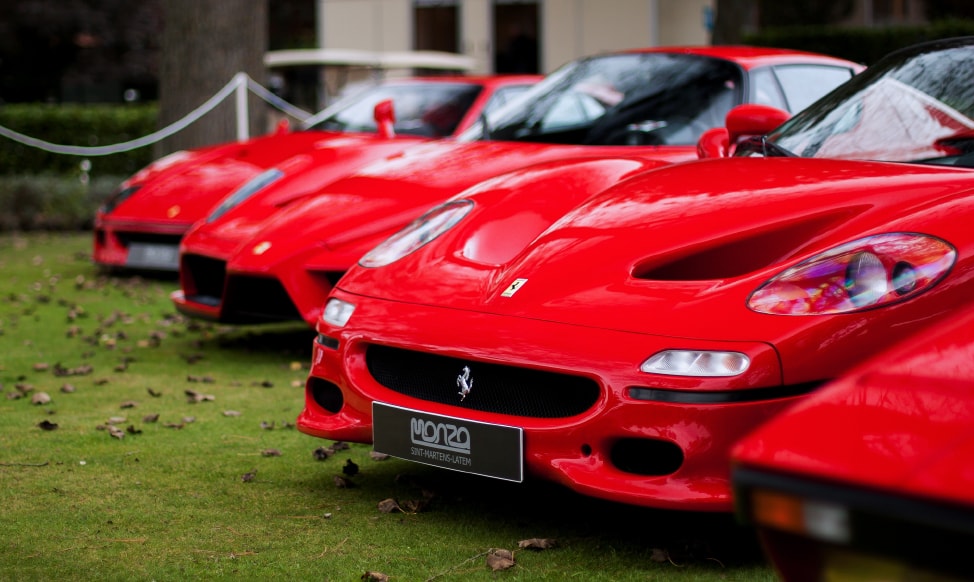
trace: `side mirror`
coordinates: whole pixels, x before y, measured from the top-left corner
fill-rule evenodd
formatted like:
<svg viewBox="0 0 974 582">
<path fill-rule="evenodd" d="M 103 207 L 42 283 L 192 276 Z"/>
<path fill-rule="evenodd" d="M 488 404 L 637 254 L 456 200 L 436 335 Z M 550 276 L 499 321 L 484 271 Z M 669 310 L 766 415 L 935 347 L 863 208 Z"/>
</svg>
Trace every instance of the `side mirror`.
<svg viewBox="0 0 974 582">
<path fill-rule="evenodd" d="M 395 121 L 394 104 L 392 99 L 387 99 L 377 103 L 374 108 L 374 117 L 378 135 L 384 138 L 391 138 L 395 137 L 394 123 Z"/>
<path fill-rule="evenodd" d="M 746 137 L 761 136 L 768 134 L 790 118 L 790 114 L 786 111 L 771 106 L 755 104 L 744 104 L 734 108 L 727 114 L 725 123 L 728 134 L 729 147 L 733 147 Z"/>
<path fill-rule="evenodd" d="M 727 129 L 722 127 L 718 127 L 709 129 L 702 134 L 697 143 L 697 154 L 699 159 L 714 158 L 721 158 L 729 156 L 729 135 Z"/>
<path fill-rule="evenodd" d="M 286 118 L 282 118 L 276 125 L 274 133 L 276 135 L 282 135 L 286 134 L 290 132 L 290 121 Z"/>
</svg>

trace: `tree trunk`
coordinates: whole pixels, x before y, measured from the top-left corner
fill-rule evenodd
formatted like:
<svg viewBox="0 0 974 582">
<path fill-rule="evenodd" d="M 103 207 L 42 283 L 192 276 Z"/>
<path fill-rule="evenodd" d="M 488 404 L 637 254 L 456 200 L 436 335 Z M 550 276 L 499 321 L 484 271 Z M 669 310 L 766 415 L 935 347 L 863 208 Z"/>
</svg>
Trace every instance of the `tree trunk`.
<svg viewBox="0 0 974 582">
<path fill-rule="evenodd" d="M 715 10 L 716 12 L 712 44 L 717 45 L 727 45 L 740 44 L 745 33 L 753 31 L 756 23 L 756 0 L 716 0 Z"/>
<path fill-rule="evenodd" d="M 263 57 L 267 49 L 268 19 L 268 0 L 163 0 L 164 24 L 160 61 L 159 127 L 166 127 L 194 110 L 223 88 L 239 72 L 245 72 L 258 83 L 264 83 L 266 73 Z M 173 151 L 237 139 L 235 98 L 231 96 L 199 120 L 158 145 L 155 152 L 157 157 Z M 250 120 L 249 129 L 251 136 L 265 132 L 266 107 L 254 94 L 248 94 Z"/>
</svg>

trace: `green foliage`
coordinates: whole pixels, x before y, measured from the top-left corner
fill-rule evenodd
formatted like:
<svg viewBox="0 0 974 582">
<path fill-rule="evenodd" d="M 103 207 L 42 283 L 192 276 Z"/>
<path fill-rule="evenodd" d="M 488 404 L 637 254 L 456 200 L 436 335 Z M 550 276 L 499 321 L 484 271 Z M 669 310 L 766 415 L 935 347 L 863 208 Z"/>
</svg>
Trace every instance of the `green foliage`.
<svg viewBox="0 0 974 582">
<path fill-rule="evenodd" d="M 156 129 L 158 106 L 146 104 L 118 105 L 90 105 L 8 104 L 0 107 L 0 125 L 24 135 L 58 145 L 65 145 L 89 147 L 110 145 L 127 142 L 153 133 Z M 103 175 L 130 175 L 152 161 L 152 147 L 148 146 L 125 152 L 100 156 L 87 157 L 49 152 L 0 136 L 0 175 L 36 173 L 36 174 L 77 175 L 82 160 L 89 160 L 91 171 Z"/>
<path fill-rule="evenodd" d="M 890 52 L 921 42 L 954 37 L 974 35 L 974 20 L 961 20 L 955 19 L 935 22 L 929 25 L 864 28 L 831 26 L 800 26 L 769 28 L 745 36 L 744 43 L 753 45 L 797 49 L 828 54 L 868 65 L 873 64 Z"/>
<path fill-rule="evenodd" d="M 19 230 L 90 230 L 97 206 L 114 191 L 123 178 L 116 176 L 89 177 L 87 183 L 83 182 L 81 173 L 77 171 L 75 176 L 31 175 L 0 176 L 0 206 L 4 211 L 0 215 L 0 231 Z"/>
<path fill-rule="evenodd" d="M 366 572 L 381 572 L 394 581 L 632 580 L 773 582 L 775 575 L 760 556 L 752 533 L 736 524 L 731 516 L 655 511 L 600 502 L 545 483 L 514 484 L 448 472 L 393 459 L 375 460 L 365 444 L 346 448 L 297 432 L 293 423 L 301 408 L 314 331 L 302 325 L 232 328 L 189 321 L 175 314 L 167 295 L 177 287 L 173 280 L 107 277 L 90 264 L 90 237 L 82 233 L 0 234 L 0 424 L 0 488 L 4 493 L 0 537 L 0 572 L 9 580 L 96 579 L 121 580 L 360 580 Z M 516 564 L 511 569 L 492 573 L 486 558 L 492 547 L 512 550 Z M 379 511 L 385 499 L 424 504 L 420 511 Z M 557 546 L 546 550 L 520 549 L 519 540 L 556 539 Z M 349 458 L 360 471 L 342 481 Z M 48 404 L 31 403 L 41 391 L 52 398 Z M 313 453 L 322 446 L 335 452 L 326 458 Z M 111 420 L 122 437 L 113 437 L 107 426 Z"/>
</svg>

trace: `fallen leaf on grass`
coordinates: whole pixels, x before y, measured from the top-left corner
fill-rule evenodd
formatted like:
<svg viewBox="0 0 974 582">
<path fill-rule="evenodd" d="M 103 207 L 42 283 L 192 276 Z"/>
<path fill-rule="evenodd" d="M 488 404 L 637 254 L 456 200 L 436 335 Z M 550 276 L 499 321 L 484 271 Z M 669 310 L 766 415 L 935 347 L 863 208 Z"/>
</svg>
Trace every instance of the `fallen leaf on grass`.
<svg viewBox="0 0 974 582">
<path fill-rule="evenodd" d="M 404 500 L 399 502 L 399 506 L 405 513 L 416 514 L 424 511 L 428 505 L 428 500 Z"/>
<path fill-rule="evenodd" d="M 171 423 L 165 423 L 163 426 L 167 428 L 180 429 L 184 427 L 184 423 L 175 423 L 169 422 Z"/>
<path fill-rule="evenodd" d="M 138 407 L 138 403 L 134 401 L 125 401 L 120 404 L 120 408 L 125 409 Z"/>
<path fill-rule="evenodd" d="M 387 498 L 379 502 L 377 507 L 380 512 L 385 513 L 391 513 L 395 511 L 402 511 L 398 503 L 395 499 L 391 498 Z"/>
<path fill-rule="evenodd" d="M 141 429 L 137 429 L 134 425 L 130 425 L 126 428 L 126 432 L 127 432 L 134 435 L 142 434 L 142 430 Z"/>
<path fill-rule="evenodd" d="M 324 460 L 335 454 L 333 449 L 326 447 L 322 446 L 317 448 L 313 451 L 313 455 L 316 460 Z"/>
<path fill-rule="evenodd" d="M 163 394 L 161 392 L 157 391 L 150 387 L 148 387 L 147 390 L 148 394 L 152 397 L 159 397 Z"/>
<path fill-rule="evenodd" d="M 254 469 L 251 471 L 246 473 L 241 476 L 241 480 L 244 482 L 250 482 L 254 480 L 256 476 L 257 470 L 258 469 Z"/>
<path fill-rule="evenodd" d="M 51 366 L 47 363 L 40 362 L 33 364 L 33 370 L 39 372 L 47 371 L 50 367 Z"/>
<path fill-rule="evenodd" d="M 50 431 L 54 430 L 58 428 L 58 424 L 52 422 L 45 419 L 39 422 L 37 426 L 43 430 Z"/>
<path fill-rule="evenodd" d="M 557 543 L 556 540 L 547 538 L 532 538 L 530 539 L 522 540 L 517 543 L 520 549 L 529 549 L 542 550 L 556 547 Z"/>
<path fill-rule="evenodd" d="M 67 384 L 62 385 L 60 389 L 61 393 L 72 393 L 76 391 L 76 387 L 69 383 L 65 383 Z"/>
<path fill-rule="evenodd" d="M 347 459 L 345 464 L 342 469 L 342 472 L 346 475 L 350 477 L 355 475 L 359 472 L 359 468 L 357 464 L 352 461 L 351 459 Z"/>
<path fill-rule="evenodd" d="M 31 403 L 36 405 L 40 405 L 49 404 L 51 401 L 51 397 L 45 392 L 38 392 L 33 395 L 31 399 Z"/>
<path fill-rule="evenodd" d="M 115 426 L 108 426 L 108 431 L 111 437 L 119 439 L 123 439 L 125 435 L 124 431 Z"/>
<path fill-rule="evenodd" d="M 282 455 L 281 451 L 277 449 L 264 449 L 261 454 L 266 457 L 277 457 Z"/>
<path fill-rule="evenodd" d="M 370 458 L 377 461 L 383 461 L 389 459 L 390 455 L 383 453 L 378 452 L 374 451 L 370 451 Z"/>
<path fill-rule="evenodd" d="M 509 550 L 503 549 L 494 549 L 489 552 L 486 560 L 487 564 L 494 572 L 511 568 L 515 565 L 514 556 Z"/>
<path fill-rule="evenodd" d="M 157 413 L 153 413 L 155 414 L 150 414 L 143 416 L 143 422 L 148 423 L 153 423 L 157 421 L 160 415 Z"/>
<path fill-rule="evenodd" d="M 334 475 L 333 478 L 335 484 L 337 488 L 353 488 L 356 486 L 354 482 L 347 478 L 343 476 L 339 475 Z"/>
<path fill-rule="evenodd" d="M 184 390 L 188 398 L 188 403 L 195 403 L 207 401 L 214 401 L 216 396 L 201 393 L 190 389 Z"/>
<path fill-rule="evenodd" d="M 237 417 L 241 416 L 241 412 L 234 410 L 225 410 L 222 414 L 226 417 Z"/>
<path fill-rule="evenodd" d="M 388 582 L 390 578 L 388 575 L 379 572 L 367 571 L 361 576 L 361 580 L 368 582 Z"/>
</svg>

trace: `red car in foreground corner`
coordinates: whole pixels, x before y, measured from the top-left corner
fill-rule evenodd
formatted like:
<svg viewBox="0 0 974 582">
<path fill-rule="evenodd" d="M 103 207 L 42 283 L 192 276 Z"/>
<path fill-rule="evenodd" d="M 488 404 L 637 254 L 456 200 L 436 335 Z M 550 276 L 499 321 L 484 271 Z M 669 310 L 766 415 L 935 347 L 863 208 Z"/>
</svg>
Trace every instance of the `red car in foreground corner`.
<svg viewBox="0 0 974 582">
<path fill-rule="evenodd" d="M 178 271 L 178 244 L 192 224 L 208 215 L 221 200 L 240 188 L 240 197 L 277 179 L 275 167 L 290 158 L 292 164 L 316 168 L 318 184 L 325 183 L 354 170 L 369 161 L 390 155 L 417 143 L 458 134 L 475 122 L 480 115 L 506 103 L 542 77 L 526 75 L 522 76 L 454 77 L 434 77 L 391 80 L 350 96 L 308 119 L 298 132 L 281 131 L 241 142 L 234 142 L 174 153 L 158 160 L 124 181 L 115 193 L 98 209 L 95 219 L 93 260 L 104 268 Z M 396 140 L 378 134 L 373 112 L 376 104 L 390 99 L 394 102 Z"/>
<path fill-rule="evenodd" d="M 974 39 L 923 46 L 898 53 L 858 75 L 769 134 L 740 142 L 735 157 L 684 163 L 642 172 L 630 159 L 610 158 L 540 165 L 485 182 L 434 209 L 368 253 L 336 284 L 319 322 L 299 430 L 321 438 L 373 443 L 377 451 L 435 466 L 515 481 L 531 477 L 550 479 L 585 494 L 631 504 L 700 511 L 731 511 L 729 448 L 745 433 L 880 349 L 968 303 L 974 288 L 974 118 Z M 728 117 L 732 144 L 747 131 L 734 111 Z M 621 178 L 614 186 L 593 194 L 602 174 Z"/>
<path fill-rule="evenodd" d="M 722 125 L 726 114 L 735 104 L 765 102 L 796 112 L 861 69 L 853 63 L 820 55 L 774 49 L 739 47 L 682 47 L 645 49 L 599 55 L 569 63 L 532 88 L 514 108 L 503 109 L 455 140 L 425 144 L 369 165 L 296 201 L 294 196 L 309 183 L 299 171 L 266 188 L 259 195 L 213 219 L 199 222 L 187 235 L 181 247 L 181 290 L 172 296 L 178 310 L 188 315 L 231 324 L 302 319 L 313 327 L 334 281 L 365 252 L 426 210 L 474 184 L 512 170 L 555 160 L 626 157 L 631 165 L 584 177 L 584 187 L 601 189 L 633 170 L 696 158 L 696 140 L 707 129 Z M 568 181 L 561 186 L 568 192 L 577 186 Z"/>
<path fill-rule="evenodd" d="M 974 536 L 974 310 L 970 307 L 947 322 L 914 337 L 834 383 L 751 434 L 735 447 L 733 476 L 740 518 L 758 528 L 764 547 L 782 578 L 790 582 L 826 580 L 971 580 L 972 567 L 965 550 Z"/>
</svg>

